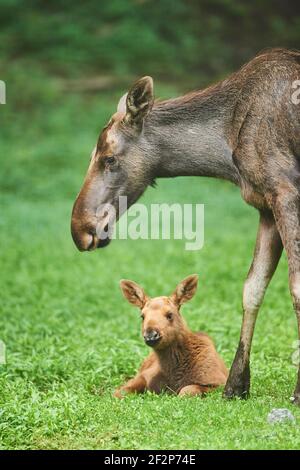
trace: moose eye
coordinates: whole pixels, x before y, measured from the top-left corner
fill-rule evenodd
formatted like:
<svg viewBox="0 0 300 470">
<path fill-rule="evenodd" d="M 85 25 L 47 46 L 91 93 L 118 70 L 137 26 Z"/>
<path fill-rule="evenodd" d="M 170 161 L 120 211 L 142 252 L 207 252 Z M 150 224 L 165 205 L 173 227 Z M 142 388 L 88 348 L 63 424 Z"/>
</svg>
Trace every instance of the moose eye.
<svg viewBox="0 0 300 470">
<path fill-rule="evenodd" d="M 144 314 L 141 314 L 141 318 L 143 321 L 145 317 Z"/>
<path fill-rule="evenodd" d="M 172 320 L 173 318 L 173 313 L 172 312 L 168 312 L 166 315 L 166 317 L 168 320 Z"/>
<path fill-rule="evenodd" d="M 104 157 L 104 161 L 105 165 L 112 165 L 114 164 L 116 160 L 114 156 L 107 156 L 109 157 Z"/>
</svg>

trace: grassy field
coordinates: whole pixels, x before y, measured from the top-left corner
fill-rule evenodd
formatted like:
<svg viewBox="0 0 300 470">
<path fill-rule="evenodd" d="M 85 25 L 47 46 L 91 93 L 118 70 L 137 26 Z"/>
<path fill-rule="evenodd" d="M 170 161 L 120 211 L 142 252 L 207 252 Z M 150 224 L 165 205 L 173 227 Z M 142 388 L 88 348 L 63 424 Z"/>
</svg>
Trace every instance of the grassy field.
<svg viewBox="0 0 300 470">
<path fill-rule="evenodd" d="M 100 96 L 41 96 L 35 91 L 38 103 L 31 107 L 31 98 L 18 97 L 18 113 L 10 103 L 1 107 L 0 147 L 2 166 L 0 177 L 1 191 L 0 235 L 1 283 L 0 338 L 7 346 L 7 365 L 0 365 L 0 445 L 2 449 L 73 449 L 77 448 L 108 449 L 263 449 L 300 448 L 300 411 L 289 403 L 297 374 L 291 360 L 296 333 L 296 324 L 287 288 L 287 264 L 284 256 L 271 284 L 258 320 L 253 349 L 251 398 L 247 401 L 223 401 L 220 389 L 204 399 L 146 395 L 127 397 L 123 402 L 112 398 L 113 389 L 133 374 L 148 351 L 140 336 L 140 319 L 137 311 L 122 298 L 118 283 L 121 277 L 131 278 L 142 284 L 151 295 L 169 294 L 182 277 L 195 272 L 201 276 L 197 296 L 182 309 L 191 329 L 207 331 L 214 338 L 219 351 L 230 366 L 237 345 L 241 320 L 241 296 L 243 280 L 250 264 L 257 225 L 257 213 L 242 202 L 238 189 L 225 182 L 196 178 L 159 181 L 157 189 L 149 189 L 143 197 L 144 202 L 196 202 L 205 204 L 205 246 L 200 252 L 186 252 L 183 241 L 115 241 L 106 249 L 91 253 L 80 253 L 74 248 L 69 229 L 72 204 L 82 181 L 98 131 L 109 117 L 119 93 Z M 274 407 L 287 407 L 295 414 L 297 424 L 267 425 L 267 414 Z M 161 94 L 172 94 L 174 90 L 162 90 Z"/>
</svg>

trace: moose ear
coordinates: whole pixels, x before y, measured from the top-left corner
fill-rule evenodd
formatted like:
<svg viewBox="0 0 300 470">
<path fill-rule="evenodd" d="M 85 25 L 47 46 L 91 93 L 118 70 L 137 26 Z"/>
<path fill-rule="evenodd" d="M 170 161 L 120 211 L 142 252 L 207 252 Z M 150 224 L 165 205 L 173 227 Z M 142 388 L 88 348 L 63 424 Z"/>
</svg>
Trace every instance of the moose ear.
<svg viewBox="0 0 300 470">
<path fill-rule="evenodd" d="M 125 114 L 126 112 L 126 102 L 128 93 L 125 93 L 120 99 L 117 107 L 117 111 L 118 113 Z"/>
<path fill-rule="evenodd" d="M 120 282 L 120 286 L 124 296 L 129 302 L 130 303 L 140 308 L 143 308 L 147 300 L 147 296 L 146 296 L 144 291 L 139 285 L 132 281 L 128 280 L 121 280 Z"/>
<path fill-rule="evenodd" d="M 174 303 L 175 303 L 180 306 L 181 305 L 186 302 L 192 299 L 192 298 L 196 292 L 198 283 L 198 275 L 194 274 L 189 276 L 180 282 L 177 286 L 174 292 L 171 297 Z"/>
<path fill-rule="evenodd" d="M 145 76 L 134 83 L 132 87 L 129 91 L 126 98 L 126 113 L 124 121 L 129 124 L 140 127 L 142 125 L 144 117 L 151 111 L 154 102 L 153 85 L 153 79 L 149 76 Z"/>
</svg>

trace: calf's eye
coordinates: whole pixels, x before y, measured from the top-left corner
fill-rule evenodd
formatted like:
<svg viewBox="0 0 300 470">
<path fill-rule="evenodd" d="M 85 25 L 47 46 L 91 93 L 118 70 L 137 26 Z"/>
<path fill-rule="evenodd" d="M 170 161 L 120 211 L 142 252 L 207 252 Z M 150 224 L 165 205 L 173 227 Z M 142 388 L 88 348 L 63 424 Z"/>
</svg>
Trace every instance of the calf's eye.
<svg viewBox="0 0 300 470">
<path fill-rule="evenodd" d="M 144 314 L 141 314 L 141 318 L 143 321 L 145 317 Z"/>
<path fill-rule="evenodd" d="M 168 320 L 172 320 L 173 318 L 173 314 L 170 312 L 169 311 L 166 315 L 166 317 Z"/>
</svg>

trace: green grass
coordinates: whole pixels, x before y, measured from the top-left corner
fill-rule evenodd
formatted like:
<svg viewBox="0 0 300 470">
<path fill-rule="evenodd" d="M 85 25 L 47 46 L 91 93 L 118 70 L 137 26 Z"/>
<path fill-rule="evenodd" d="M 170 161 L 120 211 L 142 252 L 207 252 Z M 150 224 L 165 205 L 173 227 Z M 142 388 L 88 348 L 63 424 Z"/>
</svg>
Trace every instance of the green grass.
<svg viewBox="0 0 300 470">
<path fill-rule="evenodd" d="M 3 120 L 0 143 L 2 161 L 0 226 L 1 296 L 0 337 L 7 345 L 7 365 L 0 365 L 0 444 L 3 449 L 79 448 L 108 449 L 263 449 L 300 448 L 300 410 L 288 403 L 296 380 L 296 370 L 291 364 L 292 344 L 296 339 L 296 324 L 287 288 L 287 265 L 284 257 L 268 291 L 258 322 L 253 345 L 251 398 L 247 401 L 223 401 L 220 389 L 204 399 L 149 395 L 128 397 L 121 402 L 111 397 L 113 390 L 134 372 L 149 351 L 141 340 L 139 314 L 122 297 L 118 284 L 120 278 L 131 278 L 142 284 L 150 295 L 168 294 L 184 276 L 196 272 L 201 276 L 197 296 L 183 308 L 183 313 L 192 329 L 206 331 L 213 337 L 220 352 L 230 366 L 238 341 L 241 319 L 241 296 L 243 280 L 250 264 L 256 232 L 257 213 L 241 201 L 238 189 L 225 182 L 196 178 L 160 181 L 157 189 L 149 189 L 143 197 L 143 202 L 198 202 L 205 204 L 205 246 L 200 252 L 186 252 L 183 241 L 115 241 L 106 249 L 91 253 L 79 253 L 73 245 L 69 229 L 72 204 L 83 178 L 98 131 L 111 114 L 117 94 L 79 97 L 53 95 L 46 105 L 37 92 L 37 101 L 32 110 L 25 105 L 18 114 L 11 103 L 1 108 Z M 266 419 L 269 410 L 285 406 L 295 414 L 297 424 L 269 426 Z"/>
</svg>

